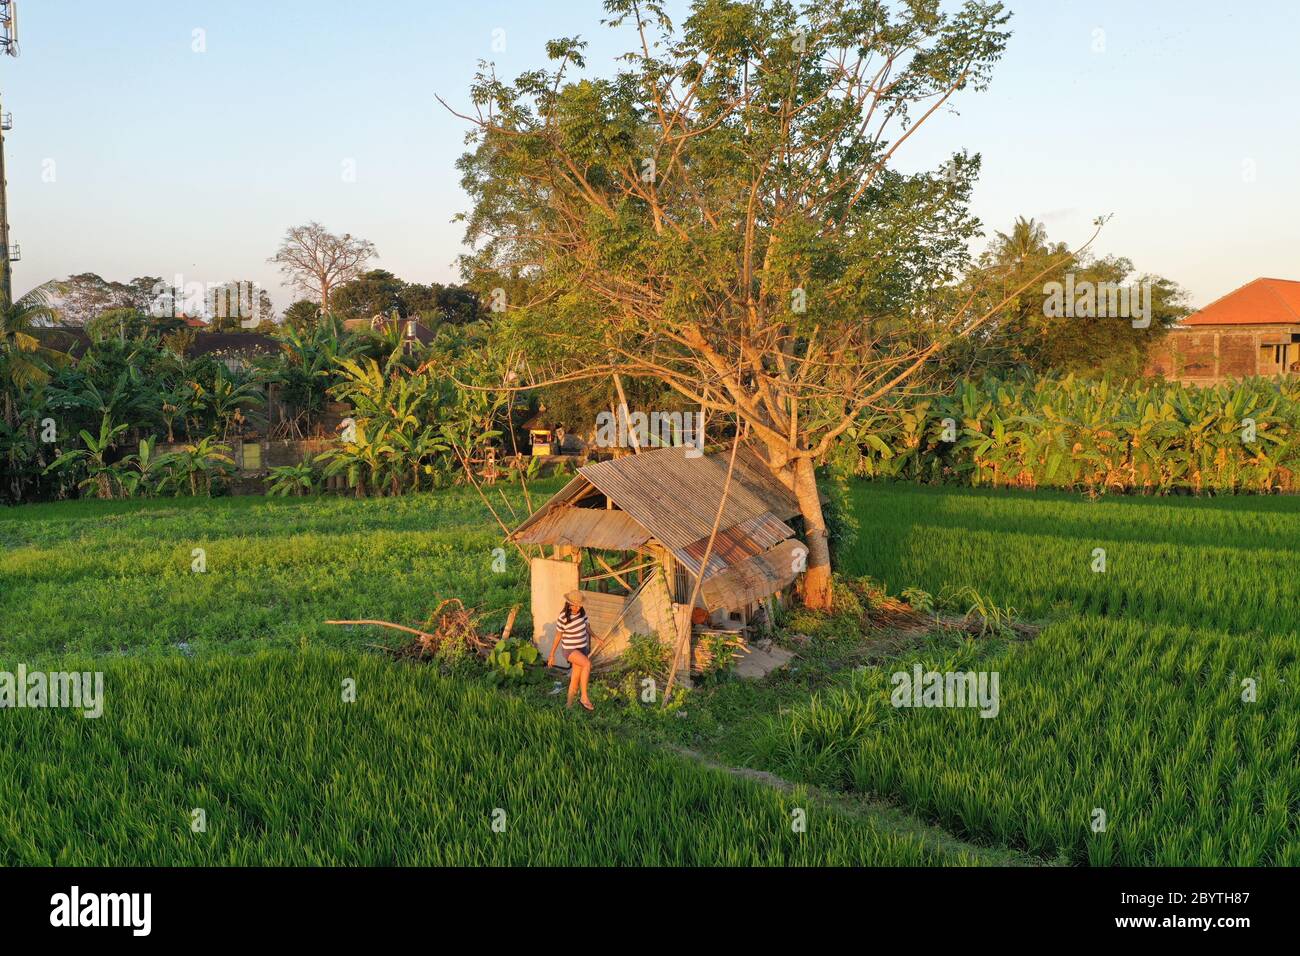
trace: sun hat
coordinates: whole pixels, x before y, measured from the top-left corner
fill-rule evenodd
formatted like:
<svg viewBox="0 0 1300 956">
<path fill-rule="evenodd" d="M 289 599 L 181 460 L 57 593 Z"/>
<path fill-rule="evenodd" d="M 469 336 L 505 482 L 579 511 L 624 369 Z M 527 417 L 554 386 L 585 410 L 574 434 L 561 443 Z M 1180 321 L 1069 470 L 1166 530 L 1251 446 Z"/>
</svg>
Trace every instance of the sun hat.
<svg viewBox="0 0 1300 956">
<path fill-rule="evenodd" d="M 580 592 L 576 590 L 565 593 L 564 597 L 567 603 L 581 607 L 583 606 L 583 600 Z"/>
</svg>

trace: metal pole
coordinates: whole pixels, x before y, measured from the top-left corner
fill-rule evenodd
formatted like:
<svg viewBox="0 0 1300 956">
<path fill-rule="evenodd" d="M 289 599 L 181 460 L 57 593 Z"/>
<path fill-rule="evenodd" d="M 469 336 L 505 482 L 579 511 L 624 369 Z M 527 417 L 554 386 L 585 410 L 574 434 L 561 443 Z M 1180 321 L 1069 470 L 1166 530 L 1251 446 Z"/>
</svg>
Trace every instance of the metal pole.
<svg viewBox="0 0 1300 956">
<path fill-rule="evenodd" d="M 7 181 L 5 175 L 4 150 L 3 115 L 2 103 L 0 104 L 0 308 L 7 309 L 12 303 L 12 275 L 10 257 L 10 246 L 9 225 L 7 211 Z"/>
<path fill-rule="evenodd" d="M 11 247 L 7 209 L 7 181 L 5 175 L 3 129 L 4 110 L 0 107 L 0 307 L 7 309 L 12 303 Z M 15 57 L 19 54 L 16 0 L 0 0 L 0 53 Z"/>
</svg>

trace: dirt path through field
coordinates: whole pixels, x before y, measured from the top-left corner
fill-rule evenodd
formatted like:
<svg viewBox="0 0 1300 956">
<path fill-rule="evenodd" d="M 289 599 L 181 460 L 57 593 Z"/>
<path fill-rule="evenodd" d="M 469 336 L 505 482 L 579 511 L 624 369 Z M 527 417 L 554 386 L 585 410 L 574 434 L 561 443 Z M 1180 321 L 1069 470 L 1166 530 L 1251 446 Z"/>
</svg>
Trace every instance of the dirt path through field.
<svg viewBox="0 0 1300 956">
<path fill-rule="evenodd" d="M 883 831 L 916 838 L 946 853 L 966 853 L 983 865 L 1000 866 L 1051 866 L 1046 860 L 1016 851 L 979 845 L 964 841 L 944 830 L 912 816 L 890 804 L 853 795 L 830 792 L 817 787 L 792 782 L 768 771 L 724 764 L 697 750 L 666 742 L 661 748 L 700 765 L 788 793 L 798 791 L 806 793 L 817 803 L 835 812 L 870 821 Z"/>
</svg>

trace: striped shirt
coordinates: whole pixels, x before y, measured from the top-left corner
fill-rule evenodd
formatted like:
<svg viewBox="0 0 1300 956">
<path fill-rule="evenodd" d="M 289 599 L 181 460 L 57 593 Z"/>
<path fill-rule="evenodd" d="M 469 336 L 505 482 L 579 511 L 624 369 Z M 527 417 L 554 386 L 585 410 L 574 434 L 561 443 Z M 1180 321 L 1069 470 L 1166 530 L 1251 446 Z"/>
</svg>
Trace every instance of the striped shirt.
<svg viewBox="0 0 1300 956">
<path fill-rule="evenodd" d="M 590 642 L 590 627 L 585 609 L 566 619 L 566 615 L 563 611 L 557 621 L 556 627 L 561 646 L 566 653 L 575 651 L 586 652 Z"/>
</svg>

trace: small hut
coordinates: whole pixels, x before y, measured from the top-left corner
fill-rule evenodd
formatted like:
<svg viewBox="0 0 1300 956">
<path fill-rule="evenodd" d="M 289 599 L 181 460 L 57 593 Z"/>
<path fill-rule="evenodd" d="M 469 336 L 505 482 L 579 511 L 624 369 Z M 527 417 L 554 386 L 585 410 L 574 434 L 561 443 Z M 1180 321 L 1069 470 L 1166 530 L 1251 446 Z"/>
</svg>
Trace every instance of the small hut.
<svg viewBox="0 0 1300 956">
<path fill-rule="evenodd" d="M 520 545 L 542 545 L 543 555 L 531 558 L 531 594 L 534 640 L 544 655 L 549 652 L 565 592 L 581 590 L 591 623 L 595 664 L 618 657 L 634 634 L 653 635 L 672 645 L 685 614 L 711 628 L 744 630 L 759 609 L 793 583 L 805 565 L 806 549 L 789 523 L 801 512 L 794 496 L 773 474 L 755 446 L 746 442 L 737 451 L 734 471 L 707 567 L 701 566 L 726 483 L 730 449 L 691 459 L 681 447 L 656 449 L 584 466 L 554 497 L 510 534 Z M 694 614 L 687 606 L 699 575 L 703 580 Z"/>
<path fill-rule="evenodd" d="M 545 410 L 541 409 L 520 426 L 527 432 L 531 456 L 549 456 L 559 454 L 560 450 L 556 441 L 554 431 L 544 419 Z"/>
</svg>

